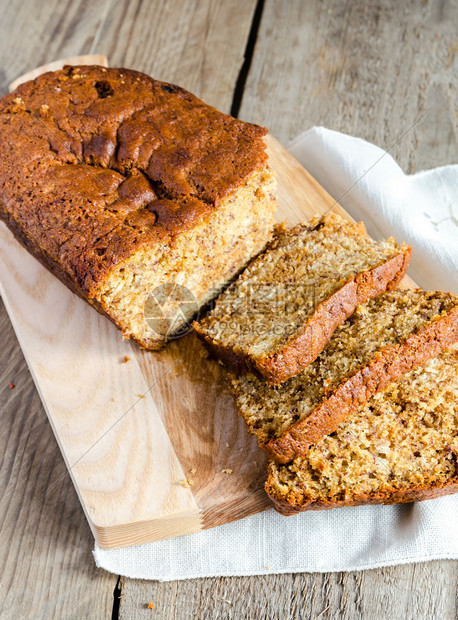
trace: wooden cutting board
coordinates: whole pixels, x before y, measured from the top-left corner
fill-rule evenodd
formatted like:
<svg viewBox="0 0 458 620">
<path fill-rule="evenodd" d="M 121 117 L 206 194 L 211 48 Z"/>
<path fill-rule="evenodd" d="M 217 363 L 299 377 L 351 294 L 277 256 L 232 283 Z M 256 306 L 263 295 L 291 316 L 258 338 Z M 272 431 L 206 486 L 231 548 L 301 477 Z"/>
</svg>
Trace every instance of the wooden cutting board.
<svg viewBox="0 0 458 620">
<path fill-rule="evenodd" d="M 265 457 L 238 417 L 221 365 L 208 359 L 201 344 L 192 334 L 172 343 L 161 353 L 145 352 L 121 338 L 120 332 L 105 318 L 72 293 L 22 248 L 5 226 L 0 224 L 0 291 L 92 531 L 100 547 L 111 548 L 132 545 L 181 535 L 216 526 L 266 510 L 271 505 L 263 490 Z M 335 201 L 273 137 L 267 137 L 270 163 L 278 178 L 278 219 L 291 225 L 332 208 L 334 212 L 349 217 Z M 66 480 L 52 478 L 47 493 L 57 484 L 66 484 Z M 407 277 L 404 285 L 414 285 Z"/>
</svg>

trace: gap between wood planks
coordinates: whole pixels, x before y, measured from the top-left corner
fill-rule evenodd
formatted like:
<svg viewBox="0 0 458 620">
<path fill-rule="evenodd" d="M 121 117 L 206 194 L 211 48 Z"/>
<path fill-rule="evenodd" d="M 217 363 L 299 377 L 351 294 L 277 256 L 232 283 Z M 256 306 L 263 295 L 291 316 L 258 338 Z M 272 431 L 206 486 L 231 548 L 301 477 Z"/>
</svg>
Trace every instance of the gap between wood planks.
<svg viewBox="0 0 458 620">
<path fill-rule="evenodd" d="M 119 616 L 119 612 L 121 596 L 122 593 L 121 588 L 121 577 L 119 574 L 113 593 L 113 599 L 112 620 L 118 620 Z"/>
<path fill-rule="evenodd" d="M 252 60 L 254 54 L 254 50 L 263 13 L 265 0 L 258 0 L 255 8 L 244 54 L 244 60 L 240 69 L 236 82 L 230 112 L 231 116 L 238 118 L 246 83 Z"/>
<path fill-rule="evenodd" d="M 243 61 L 235 84 L 233 96 L 230 111 L 231 116 L 238 118 L 246 83 L 254 54 L 254 50 L 258 34 L 264 8 L 265 0 L 258 0 L 254 11 L 245 49 Z M 119 574 L 113 593 L 113 599 L 112 620 L 119 620 L 120 603 L 122 594 L 122 579 Z"/>
</svg>

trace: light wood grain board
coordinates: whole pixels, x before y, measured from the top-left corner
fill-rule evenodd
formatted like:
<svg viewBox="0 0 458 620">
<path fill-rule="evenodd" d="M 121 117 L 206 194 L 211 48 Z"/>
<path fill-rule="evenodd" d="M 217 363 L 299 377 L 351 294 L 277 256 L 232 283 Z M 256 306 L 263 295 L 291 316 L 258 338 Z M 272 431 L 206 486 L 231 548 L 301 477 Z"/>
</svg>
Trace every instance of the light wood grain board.
<svg viewBox="0 0 458 620">
<path fill-rule="evenodd" d="M 207 357 L 200 343 L 192 334 L 172 343 L 161 353 L 146 352 L 123 340 L 115 327 L 67 289 L 20 246 L 2 223 L 0 230 L 0 256 L 3 266 L 0 278 L 2 296 L 91 528 L 98 543 L 105 548 L 125 546 L 176 536 L 212 527 L 254 514 L 270 506 L 263 489 L 265 458 L 237 415 L 222 367 Z M 331 209 L 348 217 L 335 201 L 273 137 L 267 137 L 270 161 L 278 180 L 278 219 L 291 225 Z"/>
</svg>

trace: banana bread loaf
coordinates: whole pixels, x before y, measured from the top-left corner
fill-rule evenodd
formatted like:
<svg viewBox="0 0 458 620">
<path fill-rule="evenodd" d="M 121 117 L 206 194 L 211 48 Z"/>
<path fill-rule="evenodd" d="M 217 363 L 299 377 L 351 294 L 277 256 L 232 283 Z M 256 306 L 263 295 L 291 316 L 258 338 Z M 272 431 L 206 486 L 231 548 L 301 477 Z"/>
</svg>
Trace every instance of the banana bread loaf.
<svg viewBox="0 0 458 620">
<path fill-rule="evenodd" d="M 273 461 L 269 462 L 266 489 L 278 511 L 284 514 L 291 514 L 304 510 L 321 509 L 360 504 L 399 503 L 432 498 L 458 491 L 458 351 L 447 351 L 429 361 L 376 395 L 338 427 L 336 431 L 308 449 L 302 457 L 287 465 L 279 465 Z"/>
<path fill-rule="evenodd" d="M 264 379 L 249 375 L 232 378 L 232 386 L 238 408 L 248 427 L 271 457 L 281 463 L 286 463 L 305 453 L 308 447 L 336 429 L 348 416 L 389 384 L 438 354 L 443 349 L 458 341 L 458 297 L 446 293 L 415 290 L 395 290 L 383 294 L 359 307 L 351 317 L 338 328 L 318 358 L 298 375 L 290 379 L 279 387 L 270 387 Z"/>
<path fill-rule="evenodd" d="M 291 230 L 278 232 L 274 241 L 263 254 L 253 261 L 237 279 L 218 299 L 211 313 L 193 326 L 207 348 L 236 372 L 257 371 L 266 378 L 271 385 L 277 385 L 297 374 L 317 357 L 337 326 L 350 316 L 358 305 L 394 287 L 404 275 L 410 258 L 411 248 L 397 245 L 393 238 L 377 243 L 367 236 L 363 223 L 353 224 L 333 213 L 321 220 L 317 218 L 308 225 L 301 225 Z"/>
<path fill-rule="evenodd" d="M 94 66 L 66 67 L 62 71 L 50 72 L 24 84 L 0 100 L 0 215 L 21 243 L 70 288 L 110 318 L 121 329 L 124 336 L 133 338 L 143 347 L 157 349 L 236 274 L 270 240 L 274 225 L 275 181 L 268 166 L 264 140 L 266 129 L 226 116 L 177 86 L 161 82 L 135 71 Z M 145 303 L 154 317 L 156 310 L 165 321 L 145 320 Z"/>
</svg>

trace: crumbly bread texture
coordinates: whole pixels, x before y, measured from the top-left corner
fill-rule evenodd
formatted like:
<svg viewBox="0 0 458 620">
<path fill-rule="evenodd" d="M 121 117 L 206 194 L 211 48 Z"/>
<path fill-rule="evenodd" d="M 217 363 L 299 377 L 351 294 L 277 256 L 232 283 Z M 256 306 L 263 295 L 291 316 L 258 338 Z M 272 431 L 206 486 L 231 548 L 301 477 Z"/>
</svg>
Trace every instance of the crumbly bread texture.
<svg viewBox="0 0 458 620">
<path fill-rule="evenodd" d="M 48 73 L 22 85 L 0 100 L 0 215 L 22 244 L 75 292 L 113 320 L 127 337 L 132 337 L 143 347 L 159 349 L 170 334 L 158 333 L 156 324 L 145 321 L 144 306 L 149 294 L 162 286 L 180 285 L 190 290 L 186 305 L 175 299 L 180 313 L 174 325 L 177 330 L 197 308 L 216 295 L 271 238 L 274 224 L 275 182 L 267 163 L 264 139 L 265 129 L 233 118 L 219 112 L 180 87 L 157 81 L 136 71 L 92 66 L 79 66 Z M 172 314 L 175 307 L 161 309 Z"/>
<path fill-rule="evenodd" d="M 303 510 L 322 509 L 359 504 L 398 503 L 427 499 L 458 491 L 458 351 L 447 351 L 418 368 L 373 397 L 334 432 L 309 448 L 302 457 L 287 465 L 279 465 L 273 461 L 269 462 L 266 489 L 278 511 L 284 514 L 292 514 Z"/>
<path fill-rule="evenodd" d="M 278 462 L 286 463 L 305 453 L 308 447 L 336 429 L 340 423 L 378 392 L 391 383 L 438 354 L 443 349 L 458 341 L 458 297 L 447 293 L 416 290 L 394 290 L 378 297 L 357 308 L 355 312 L 343 325 L 339 326 L 319 357 L 298 375 L 278 387 L 270 387 L 266 381 L 251 374 L 232 378 L 232 387 L 239 411 L 263 448 Z"/>
<path fill-rule="evenodd" d="M 276 237 L 265 252 L 252 262 L 230 287 L 219 297 L 211 314 L 192 325 L 209 350 L 236 372 L 257 371 L 272 385 L 277 385 L 297 374 L 318 356 L 338 325 L 354 312 L 357 306 L 395 286 L 403 277 L 410 258 L 411 248 L 397 244 L 393 238 L 376 243 L 367 235 L 364 225 L 351 223 L 332 213 L 320 220 L 318 217 L 307 225 L 300 225 L 291 230 L 277 232 Z"/>
</svg>

